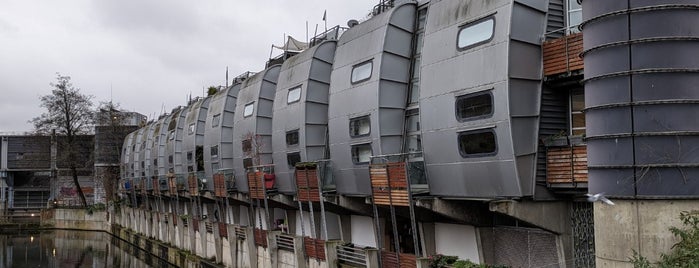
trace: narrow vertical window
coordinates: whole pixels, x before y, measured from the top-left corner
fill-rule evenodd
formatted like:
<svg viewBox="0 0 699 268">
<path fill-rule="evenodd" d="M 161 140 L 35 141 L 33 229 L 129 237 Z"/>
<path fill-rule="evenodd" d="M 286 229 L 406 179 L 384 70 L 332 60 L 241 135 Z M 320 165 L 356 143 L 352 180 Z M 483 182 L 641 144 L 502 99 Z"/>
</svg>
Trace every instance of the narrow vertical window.
<svg viewBox="0 0 699 268">
<path fill-rule="evenodd" d="M 485 43 L 489 41 L 493 38 L 495 21 L 494 17 L 489 17 L 465 25 L 460 28 L 458 32 L 457 43 L 457 47 L 461 50 L 466 49 Z"/>
<path fill-rule="evenodd" d="M 212 127 L 218 127 L 220 124 L 220 114 L 215 114 L 214 116 L 213 114 L 212 121 Z"/>
<path fill-rule="evenodd" d="M 585 107 L 584 96 L 584 91 L 581 89 L 575 89 L 571 91 L 570 100 L 570 104 L 571 130 L 571 134 L 575 136 L 580 136 L 585 135 L 586 129 L 585 123 L 586 125 L 585 115 L 583 111 Z"/>
<path fill-rule="evenodd" d="M 480 118 L 487 117 L 493 114 L 493 101 L 492 94 L 489 90 L 488 92 L 480 92 L 456 97 L 456 115 L 457 119 L 461 122 Z"/>
<path fill-rule="evenodd" d="M 353 145 L 351 151 L 352 149 L 352 157 L 354 164 L 365 164 L 370 162 L 370 159 L 372 155 L 372 151 L 371 144 L 369 143 L 367 144 Z"/>
<path fill-rule="evenodd" d="M 373 67 L 373 64 L 371 60 L 358 64 L 354 66 L 353 67 L 351 74 L 351 83 L 353 84 L 361 82 L 368 80 L 371 76 L 372 71 Z"/>
<path fill-rule="evenodd" d="M 287 146 L 291 146 L 298 145 L 299 143 L 299 130 L 297 129 L 298 130 L 293 130 L 286 133 L 286 142 Z"/>
<path fill-rule="evenodd" d="M 350 119 L 349 124 L 350 137 L 359 137 L 369 135 L 371 130 L 370 123 L 370 118 L 367 114 L 367 116 L 364 116 L 356 118 Z"/>
<path fill-rule="evenodd" d="M 253 165 L 252 158 L 244 158 L 243 161 L 243 165 L 244 169 L 248 169 L 249 168 Z"/>
<path fill-rule="evenodd" d="M 210 149 L 211 158 L 218 158 L 219 151 L 218 149 L 218 145 L 214 146 L 213 145 Z"/>
<path fill-rule="evenodd" d="M 567 0 L 567 23 L 568 33 L 575 33 L 579 32 L 578 26 L 582 21 L 582 9 L 581 4 L 578 3 L 578 0 Z"/>
<path fill-rule="evenodd" d="M 462 157 L 475 157 L 492 155 L 497 152 L 497 145 L 495 131 L 491 128 L 486 130 L 479 130 L 462 132 L 458 134 L 458 145 L 459 151 Z"/>
<path fill-rule="evenodd" d="M 245 105 L 244 109 L 243 114 L 244 117 L 248 117 L 252 115 L 254 110 L 254 102 L 252 103 L 248 103 L 250 104 Z"/>
<path fill-rule="evenodd" d="M 243 152 L 247 154 L 249 154 L 252 150 L 252 144 L 250 139 L 246 139 L 241 142 L 241 147 Z"/>
<path fill-rule="evenodd" d="M 287 97 L 287 104 L 293 103 L 299 101 L 301 96 L 301 86 L 298 86 L 291 89 L 289 89 Z"/>
<path fill-rule="evenodd" d="M 191 123 L 190 125 L 189 123 L 188 130 L 188 135 L 191 135 L 195 133 L 195 123 Z"/>
<path fill-rule="evenodd" d="M 288 153 L 287 156 L 287 160 L 288 168 L 290 169 L 294 169 L 296 164 L 300 162 L 301 162 L 300 152 L 295 152 L 293 153 Z"/>
</svg>

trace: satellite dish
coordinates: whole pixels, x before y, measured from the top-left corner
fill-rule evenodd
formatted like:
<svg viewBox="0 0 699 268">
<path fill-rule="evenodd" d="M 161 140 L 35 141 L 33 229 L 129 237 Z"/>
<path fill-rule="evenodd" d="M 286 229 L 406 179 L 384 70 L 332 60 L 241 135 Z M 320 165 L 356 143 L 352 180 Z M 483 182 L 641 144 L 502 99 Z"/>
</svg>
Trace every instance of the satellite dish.
<svg viewBox="0 0 699 268">
<path fill-rule="evenodd" d="M 350 28 L 355 26 L 359 24 L 360 23 L 356 20 L 352 19 L 347 22 L 347 26 L 350 27 Z"/>
</svg>

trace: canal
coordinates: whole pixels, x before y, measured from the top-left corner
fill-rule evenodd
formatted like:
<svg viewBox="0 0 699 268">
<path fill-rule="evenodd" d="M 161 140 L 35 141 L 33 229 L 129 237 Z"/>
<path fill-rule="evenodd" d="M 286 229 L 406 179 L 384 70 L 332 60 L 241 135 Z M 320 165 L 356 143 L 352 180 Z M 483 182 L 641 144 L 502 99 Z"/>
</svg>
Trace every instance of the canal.
<svg viewBox="0 0 699 268">
<path fill-rule="evenodd" d="M 159 258 L 107 233 L 99 232 L 64 230 L 54 230 L 35 233 L 28 233 L 0 234 L 0 267 L 108 267 L 176 267 Z"/>
</svg>

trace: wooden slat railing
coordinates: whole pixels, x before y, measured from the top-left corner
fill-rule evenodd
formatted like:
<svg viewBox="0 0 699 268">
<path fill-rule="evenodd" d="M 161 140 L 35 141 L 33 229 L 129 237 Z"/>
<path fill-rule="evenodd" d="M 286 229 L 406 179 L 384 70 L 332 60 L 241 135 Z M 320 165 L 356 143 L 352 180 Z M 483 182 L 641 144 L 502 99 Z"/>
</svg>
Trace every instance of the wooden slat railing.
<svg viewBox="0 0 699 268">
<path fill-rule="evenodd" d="M 583 50 L 583 37 L 582 33 L 575 33 L 561 38 L 545 42 L 543 45 L 543 55 L 544 75 L 547 76 L 565 73 L 583 69 L 584 67 L 583 60 L 580 56 Z"/>
<path fill-rule="evenodd" d="M 587 156 L 586 145 L 575 145 L 577 146 L 557 147 L 549 147 L 547 150 L 547 157 L 546 166 L 547 174 L 546 179 L 548 184 L 577 183 L 587 183 L 588 181 Z"/>
</svg>

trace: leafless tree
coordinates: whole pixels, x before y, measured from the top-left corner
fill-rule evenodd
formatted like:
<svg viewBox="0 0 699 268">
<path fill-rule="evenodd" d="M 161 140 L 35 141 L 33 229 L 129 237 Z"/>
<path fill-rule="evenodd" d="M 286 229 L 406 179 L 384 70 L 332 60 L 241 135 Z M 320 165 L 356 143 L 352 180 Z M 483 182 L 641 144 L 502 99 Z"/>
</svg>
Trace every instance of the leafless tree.
<svg viewBox="0 0 699 268">
<path fill-rule="evenodd" d="M 77 136 L 90 133 L 92 126 L 93 118 L 92 101 L 93 96 L 81 93 L 79 88 L 73 87 L 69 76 L 63 76 L 59 73 L 57 73 L 56 83 L 51 83 L 52 89 L 51 94 L 45 95 L 40 98 L 41 106 L 47 110 L 39 116 L 34 118 L 30 121 L 34 126 L 37 133 L 49 134 L 54 129 L 58 135 L 65 135 L 66 141 L 63 156 L 68 165 L 78 194 L 84 207 L 88 205 L 78 179 L 79 155 L 79 144 Z"/>
</svg>

